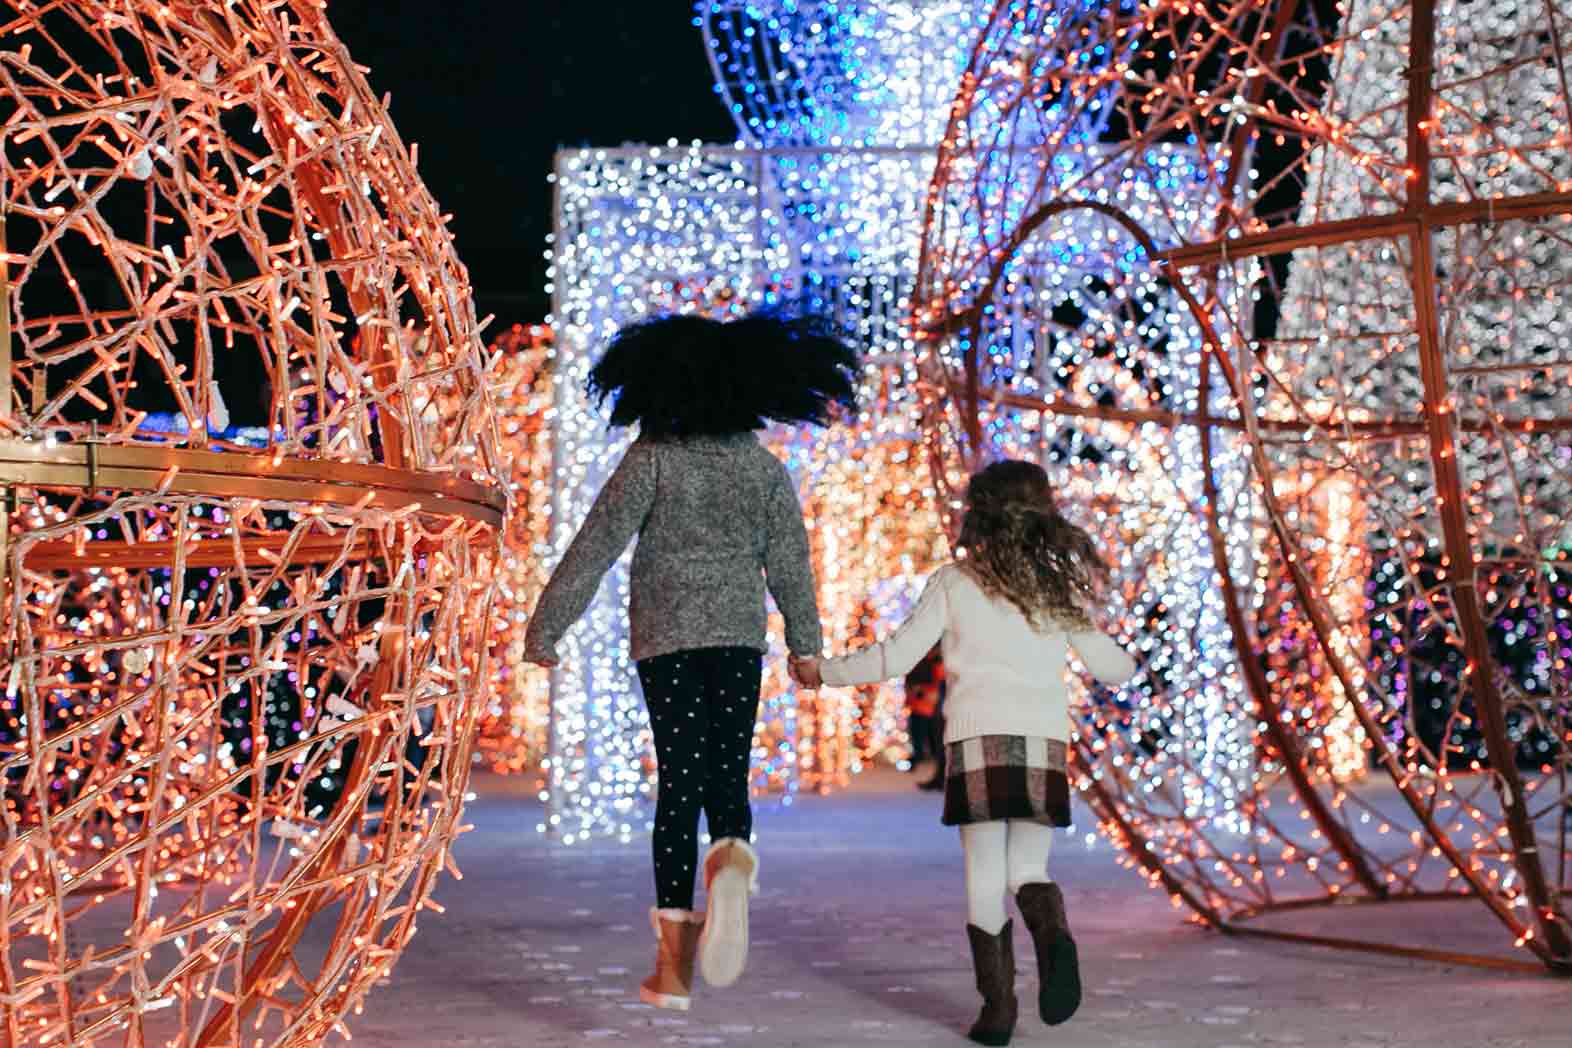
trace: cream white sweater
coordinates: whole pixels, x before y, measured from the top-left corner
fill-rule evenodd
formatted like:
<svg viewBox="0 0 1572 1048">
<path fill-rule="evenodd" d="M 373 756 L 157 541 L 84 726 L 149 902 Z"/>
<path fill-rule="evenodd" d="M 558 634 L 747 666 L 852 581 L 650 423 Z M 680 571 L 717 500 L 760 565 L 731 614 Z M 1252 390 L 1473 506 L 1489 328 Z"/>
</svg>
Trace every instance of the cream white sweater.
<svg viewBox="0 0 1572 1048">
<path fill-rule="evenodd" d="M 989 734 L 1027 735 L 1068 741 L 1070 728 L 1066 682 L 1067 654 L 1071 648 L 1096 679 L 1114 686 L 1131 678 L 1137 664 L 1114 640 L 1095 630 L 1035 629 L 1012 603 L 988 596 L 965 570 L 953 562 L 935 571 L 906 621 L 882 642 L 845 656 L 821 661 L 823 683 L 834 686 L 860 685 L 904 675 L 937 643 L 941 643 L 948 689 L 944 707 L 946 743 Z"/>
</svg>

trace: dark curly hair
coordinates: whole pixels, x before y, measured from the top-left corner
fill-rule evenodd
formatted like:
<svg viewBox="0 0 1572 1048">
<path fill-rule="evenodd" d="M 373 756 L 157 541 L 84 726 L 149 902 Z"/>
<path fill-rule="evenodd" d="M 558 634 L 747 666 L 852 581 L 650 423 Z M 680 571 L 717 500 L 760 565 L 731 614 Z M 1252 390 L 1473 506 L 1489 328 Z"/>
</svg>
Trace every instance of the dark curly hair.
<svg viewBox="0 0 1572 1048">
<path fill-rule="evenodd" d="M 988 594 L 1010 600 L 1036 628 L 1053 619 L 1078 629 L 1089 626 L 1086 608 L 1110 575 L 1088 532 L 1066 519 L 1055 506 L 1049 477 L 1040 466 L 1026 461 L 1006 460 L 993 463 L 971 477 L 966 494 L 966 509 L 958 545 L 967 554 L 961 564 Z"/>
<path fill-rule="evenodd" d="M 639 425 L 641 436 L 655 438 L 741 433 L 760 429 L 769 422 L 827 424 L 833 404 L 854 407 L 858 356 L 825 318 L 776 310 L 758 312 L 728 323 L 697 315 L 668 315 L 631 325 L 617 333 L 589 375 L 588 389 L 600 404 L 612 398 L 611 426 Z"/>
</svg>

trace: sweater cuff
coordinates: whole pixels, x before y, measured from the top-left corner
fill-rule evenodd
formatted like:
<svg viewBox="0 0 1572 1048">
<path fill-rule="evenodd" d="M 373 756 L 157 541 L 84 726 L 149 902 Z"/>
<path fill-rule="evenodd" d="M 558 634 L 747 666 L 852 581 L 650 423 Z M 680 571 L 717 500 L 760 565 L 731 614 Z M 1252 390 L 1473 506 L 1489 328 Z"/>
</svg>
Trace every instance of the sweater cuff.
<svg viewBox="0 0 1572 1048">
<path fill-rule="evenodd" d="M 818 665 L 823 684 L 834 687 L 847 687 L 860 685 L 865 682 L 860 681 L 848 656 L 822 659 Z"/>
<path fill-rule="evenodd" d="M 811 633 L 787 637 L 787 647 L 790 654 L 799 657 L 820 657 L 823 647 L 822 632 L 816 631 Z"/>
<path fill-rule="evenodd" d="M 538 641 L 533 643 L 527 637 L 523 658 L 524 662 L 535 663 L 550 661 L 557 661 L 559 657 L 554 644 L 547 645 Z"/>
</svg>

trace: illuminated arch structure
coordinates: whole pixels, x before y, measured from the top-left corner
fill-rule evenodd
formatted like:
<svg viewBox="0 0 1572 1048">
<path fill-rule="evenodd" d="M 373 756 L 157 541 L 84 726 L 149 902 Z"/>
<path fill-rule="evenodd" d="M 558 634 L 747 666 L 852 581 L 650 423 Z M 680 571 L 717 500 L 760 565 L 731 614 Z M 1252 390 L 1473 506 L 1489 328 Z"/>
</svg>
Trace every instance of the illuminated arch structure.
<svg viewBox="0 0 1572 1048">
<path fill-rule="evenodd" d="M 382 106 L 314 3 L 76 2 L 25 6 L 0 28 L 0 202 L 5 256 L 0 278 L 0 479 L 3 490 L 3 690 L 0 701 L 0 1041 L 10 1044 L 180 1043 L 319 1045 L 392 965 L 416 928 L 457 827 L 488 670 L 484 638 L 506 494 L 470 289 L 444 222 Z"/>
<path fill-rule="evenodd" d="M 870 0 L 765 4 L 706 0 L 696 6 L 721 93 L 736 115 L 743 140 L 734 147 L 633 146 L 562 153 L 555 172 L 558 206 L 552 274 L 555 299 L 556 369 L 554 547 L 566 544 L 624 445 L 606 436 L 603 417 L 583 399 L 583 380 L 599 346 L 621 323 L 672 307 L 736 312 L 783 297 L 807 300 L 853 325 L 868 354 L 863 414 L 821 439 L 776 444 L 799 478 L 810 514 L 830 643 L 836 650 L 867 637 L 869 611 L 857 602 L 892 575 L 908 584 L 880 592 L 872 612 L 883 624 L 898 618 L 916 583 L 944 551 L 918 420 L 922 402 L 939 394 L 933 376 L 919 372 L 908 325 L 926 188 L 956 82 L 968 60 L 967 43 L 981 26 L 974 4 Z M 564 838 L 643 831 L 652 812 L 650 743 L 625 649 L 626 570 L 619 566 L 564 647 L 564 668 L 553 675 L 548 826 Z M 778 679 L 767 682 L 757 786 L 828 786 L 898 738 L 895 690 L 871 699 L 829 692 L 812 702 Z M 1066 124 L 1070 133 L 1093 139 L 1106 131 L 1106 113 L 1086 109 Z M 1082 261 L 1065 257 L 1056 272 L 1060 281 L 1079 281 Z M 899 535 L 880 532 L 893 507 L 905 507 Z M 1177 178 L 1188 163 L 1182 150 L 1167 150 Z"/>
<path fill-rule="evenodd" d="M 916 316 L 927 339 L 922 371 L 942 392 L 927 413 L 939 488 L 951 487 L 970 459 L 1037 441 L 1078 516 L 1117 550 L 1122 627 L 1146 656 L 1142 675 L 1123 696 L 1093 695 L 1075 747 L 1081 779 L 1107 831 L 1154 883 L 1216 928 L 1536 970 L 1572 971 L 1567 909 L 1572 617 L 1565 534 L 1572 464 L 1567 388 L 1572 164 L 1566 65 L 1572 10 L 1567 4 L 1485 5 L 1416 0 L 1411 4 L 1110 3 L 1073 19 L 1050 7 L 1000 0 L 963 74 L 930 196 Z M 1293 928 L 1290 915 L 1308 905 L 1397 899 L 1476 899 L 1506 928 L 1499 952 L 1447 953 Z M 1151 600 L 1171 572 L 1176 533 L 1192 541 L 1188 604 Z M 1068 252 L 1086 259 L 1081 286 L 1044 292 L 1043 265 Z M 1094 105 L 1113 110 L 1108 134 L 1092 142 L 1066 132 L 1066 120 Z M 1221 738 L 1236 771 L 1219 797 L 1197 764 Z M 1200 650 L 1194 624 L 1222 622 L 1226 651 Z M 1179 180 L 1163 157 L 1189 156 Z M 1016 149 L 997 148 L 1007 126 Z"/>
<path fill-rule="evenodd" d="M 921 203 L 941 114 L 876 106 L 911 85 L 914 70 L 849 66 L 860 42 L 880 41 L 900 3 L 750 4 L 705 1 L 695 8 L 723 90 L 749 102 L 735 111 L 744 140 L 733 146 L 639 146 L 563 153 L 555 171 L 558 204 L 553 263 L 556 414 L 552 437 L 557 467 L 551 538 L 559 551 L 570 537 L 625 443 L 606 434 L 603 417 L 584 400 L 583 379 L 604 339 L 622 323 L 673 308 L 735 314 L 782 297 L 805 298 L 851 324 L 873 355 L 865 390 L 870 401 L 901 397 L 909 378 L 901 363 Z M 822 518 L 842 521 L 813 532 L 829 641 L 840 645 L 864 628 L 870 609 L 853 604 L 890 569 L 879 549 L 921 573 L 938 554 L 925 470 L 911 451 L 913 421 L 892 412 L 849 421 L 822 438 L 771 437 L 800 480 L 802 501 Z M 626 569 L 617 566 L 585 619 L 564 644 L 564 669 L 553 674 L 548 828 L 570 841 L 589 833 L 642 833 L 653 815 L 652 748 L 625 648 Z M 756 788 L 785 794 L 839 783 L 868 756 L 895 745 L 900 735 L 895 691 L 811 699 L 797 694 L 776 663 L 767 682 L 757 742 Z M 949 28 L 953 69 L 936 62 L 922 71 L 927 95 L 942 100 L 964 54 L 953 43 L 970 29 L 964 4 L 947 2 L 938 13 Z M 880 508 L 899 508 L 875 546 L 859 524 Z M 904 591 L 885 593 L 872 612 L 886 618 L 911 597 Z M 865 118 L 876 111 L 897 119 L 903 133 L 893 135 Z M 788 57 L 787 65 L 767 71 L 756 64 Z"/>
<path fill-rule="evenodd" d="M 626 443 L 584 397 L 584 377 L 608 335 L 623 323 L 651 313 L 684 309 L 733 314 L 810 285 L 828 308 L 857 325 L 867 345 L 900 346 L 906 304 L 899 271 L 844 269 L 846 260 L 806 265 L 781 210 L 825 201 L 825 188 L 816 173 L 804 183 L 767 150 L 724 147 L 630 148 L 563 153 L 557 165 L 559 211 L 553 265 L 556 286 L 551 540 L 556 551 L 564 548 Z M 587 614 L 562 643 L 563 667 L 552 673 L 548 827 L 570 842 L 592 833 L 643 833 L 653 814 L 653 751 L 626 646 L 626 563 L 614 567 Z M 770 442 L 799 479 L 801 499 L 827 526 L 811 529 L 829 643 L 840 645 L 859 629 L 863 612 L 851 603 L 889 570 L 861 525 L 880 506 L 898 511 L 882 546 L 921 571 L 934 560 L 937 531 L 925 467 L 912 451 L 915 429 L 909 416 L 880 426 L 854 419 L 820 437 L 771 434 Z M 858 699 L 827 694 L 816 701 L 797 694 L 778 659 L 770 665 L 756 743 L 755 788 L 789 796 L 800 786 L 823 788 L 843 781 L 861 760 L 898 740 L 898 693 L 893 689 Z M 889 241 L 915 242 L 922 171 L 914 154 L 837 155 L 836 162 L 872 181 L 879 171 L 911 194 L 875 196 L 884 210 L 875 225 Z M 825 248 L 833 253 L 855 248 L 853 238 L 824 233 Z M 893 615 L 912 594 L 888 593 L 881 617 Z M 878 398 L 885 375 L 875 369 L 864 386 L 870 398 Z M 832 285 L 821 279 L 826 269 L 838 278 Z"/>
</svg>

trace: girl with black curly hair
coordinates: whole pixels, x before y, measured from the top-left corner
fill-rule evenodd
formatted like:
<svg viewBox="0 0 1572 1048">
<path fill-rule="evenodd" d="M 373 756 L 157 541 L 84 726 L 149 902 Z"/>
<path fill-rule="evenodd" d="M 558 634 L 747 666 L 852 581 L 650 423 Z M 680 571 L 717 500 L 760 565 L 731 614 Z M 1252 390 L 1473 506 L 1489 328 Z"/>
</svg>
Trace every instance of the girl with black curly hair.
<svg viewBox="0 0 1572 1048">
<path fill-rule="evenodd" d="M 1087 612 L 1108 578 L 1108 571 L 1090 536 L 1058 512 L 1047 474 L 1036 463 L 1001 460 L 974 474 L 968 487 L 957 561 L 934 572 L 907 620 L 886 641 L 841 658 L 792 660 L 792 674 L 807 687 L 860 685 L 903 675 L 938 642 L 947 672 L 944 824 L 960 826 L 968 900 L 968 935 L 983 1009 L 968 1036 L 982 1045 L 1008 1045 L 1017 1016 L 1012 928 L 1004 904 L 1011 892 L 1033 939 L 1039 971 L 1038 1013 L 1049 1025 L 1066 1021 L 1078 1007 L 1081 993 L 1075 945 L 1068 928 L 1062 892 L 1045 874 L 1053 827 L 1070 825 L 1067 743 L 1071 729 L 1064 675 L 1071 650 L 1098 680 L 1122 684 L 1136 669 L 1133 659 L 1092 624 Z"/>
<path fill-rule="evenodd" d="M 654 736 L 660 775 L 653 845 L 657 901 L 650 917 L 659 943 L 656 970 L 640 987 L 643 1001 L 683 1011 L 689 1006 L 695 951 L 707 982 L 720 987 L 736 981 L 745 966 L 748 944 L 748 896 L 756 890 L 759 860 L 750 843 L 749 766 L 766 640 L 766 588 L 783 614 L 788 651 L 801 657 L 818 653 L 822 639 L 807 537 L 793 483 L 783 465 L 754 436 L 769 422 L 826 424 L 833 404 L 854 405 L 857 355 L 819 318 L 770 312 L 726 322 L 690 315 L 668 316 L 627 327 L 616 336 L 588 378 L 592 395 L 613 401 L 612 426 L 638 425 L 638 436 L 600 493 L 537 603 L 526 637 L 527 660 L 556 666 L 556 644 L 587 608 L 605 573 L 637 534 L 630 581 L 631 644 Z M 704 859 L 708 916 L 692 911 L 701 808 L 713 842 Z"/>
</svg>

